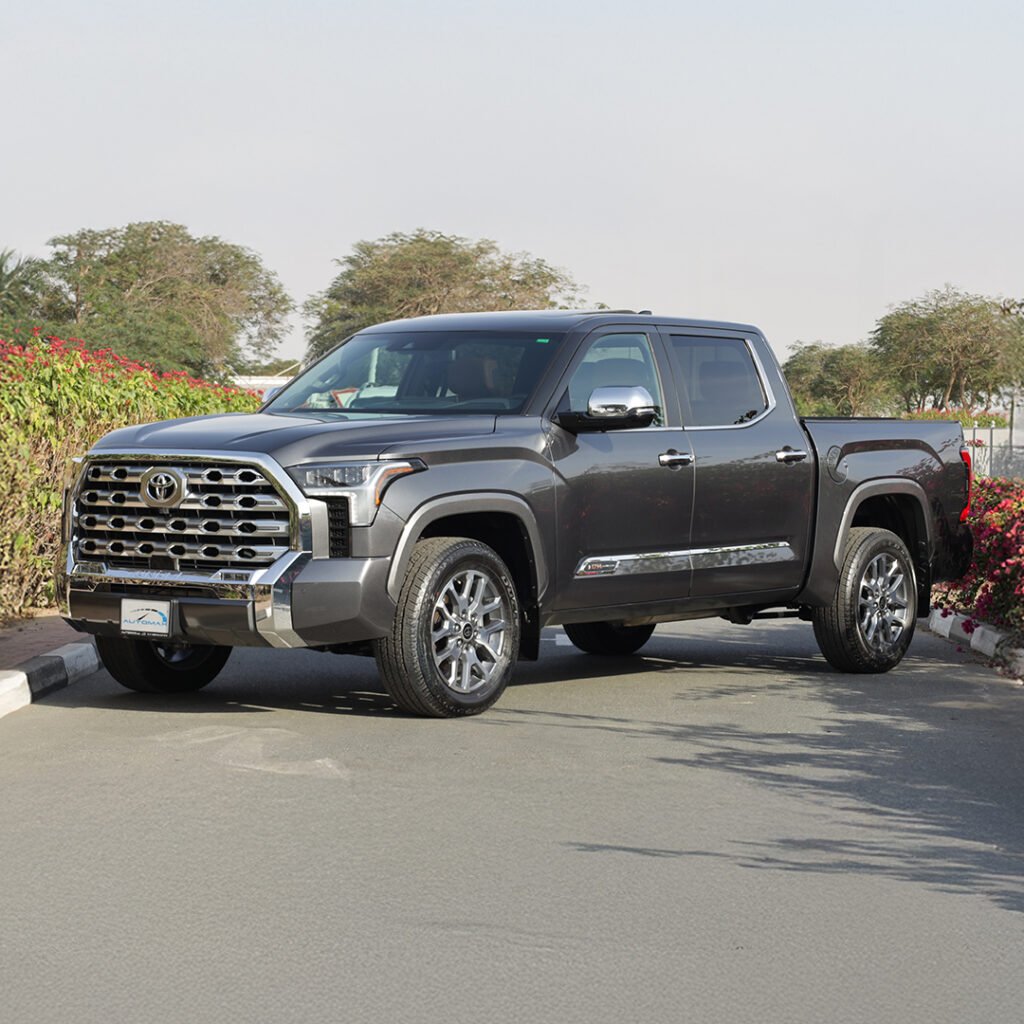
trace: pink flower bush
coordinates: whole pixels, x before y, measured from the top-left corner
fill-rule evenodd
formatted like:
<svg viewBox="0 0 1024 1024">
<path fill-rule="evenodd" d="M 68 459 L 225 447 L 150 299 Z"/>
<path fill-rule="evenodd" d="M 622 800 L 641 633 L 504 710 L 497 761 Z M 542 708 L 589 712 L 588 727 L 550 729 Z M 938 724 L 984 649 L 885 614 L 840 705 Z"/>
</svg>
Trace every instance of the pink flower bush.
<svg viewBox="0 0 1024 1024">
<path fill-rule="evenodd" d="M 1024 633 L 1024 481 L 1001 478 L 976 478 L 971 513 L 968 520 L 974 539 L 974 557 L 967 575 L 961 581 L 938 585 L 935 589 L 936 604 L 971 616 L 980 621 Z"/>
<path fill-rule="evenodd" d="M 156 372 L 151 366 L 118 355 L 107 348 L 90 350 L 80 338 L 41 337 L 37 328 L 31 334 L 20 339 L 0 339 L 0 415 L 36 417 L 41 414 L 56 416 L 86 417 L 91 423 L 116 425 L 224 411 L 250 411 L 261 404 L 257 393 L 194 378 L 183 371 Z"/>
</svg>

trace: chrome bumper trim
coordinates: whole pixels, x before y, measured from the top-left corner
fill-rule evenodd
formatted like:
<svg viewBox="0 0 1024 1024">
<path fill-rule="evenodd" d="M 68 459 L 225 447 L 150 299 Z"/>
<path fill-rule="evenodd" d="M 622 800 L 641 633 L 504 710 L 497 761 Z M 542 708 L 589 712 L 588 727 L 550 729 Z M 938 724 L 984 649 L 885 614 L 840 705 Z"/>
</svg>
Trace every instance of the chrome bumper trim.
<svg viewBox="0 0 1024 1024">
<path fill-rule="evenodd" d="M 87 592 L 96 590 L 100 586 L 150 586 L 173 592 L 176 587 L 184 591 L 199 588 L 220 599 L 249 601 L 253 607 L 253 619 L 257 633 L 273 647 L 290 648 L 307 646 L 292 627 L 292 584 L 311 559 L 309 552 L 289 552 L 269 567 L 246 574 L 236 571 L 223 571 L 212 574 L 109 569 L 102 563 L 75 563 L 69 549 L 64 571 L 58 574 L 58 603 L 61 614 L 70 619 L 70 599 L 73 591 Z"/>
</svg>

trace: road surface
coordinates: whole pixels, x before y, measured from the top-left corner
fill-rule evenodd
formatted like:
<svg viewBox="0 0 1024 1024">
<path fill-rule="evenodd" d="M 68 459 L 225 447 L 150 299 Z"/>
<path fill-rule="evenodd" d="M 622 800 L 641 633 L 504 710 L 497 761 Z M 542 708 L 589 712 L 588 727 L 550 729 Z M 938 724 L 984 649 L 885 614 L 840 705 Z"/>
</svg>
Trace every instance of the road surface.
<svg viewBox="0 0 1024 1024">
<path fill-rule="evenodd" d="M 516 682 L 492 711 L 468 721 L 425 721 L 397 715 L 381 693 L 372 660 L 312 653 L 238 650 L 214 685 L 184 699 L 130 694 L 103 673 L 0 721 L 0 1014 L 13 1024 L 104 1022 L 614 1022 L 1011 1022 L 1024 1017 L 1024 692 L 945 641 L 919 633 L 903 666 L 886 677 L 840 676 L 818 656 L 808 625 L 792 622 L 736 626 L 711 620 L 660 627 L 639 658 L 601 659 L 576 653 L 560 630 L 547 630 L 542 661 L 518 667 Z"/>
</svg>

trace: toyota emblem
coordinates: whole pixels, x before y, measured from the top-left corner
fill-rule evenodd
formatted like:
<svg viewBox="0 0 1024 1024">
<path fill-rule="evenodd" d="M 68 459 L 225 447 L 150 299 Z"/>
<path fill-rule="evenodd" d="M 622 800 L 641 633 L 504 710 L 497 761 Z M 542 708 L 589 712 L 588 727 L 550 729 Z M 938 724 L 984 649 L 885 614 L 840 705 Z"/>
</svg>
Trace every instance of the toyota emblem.
<svg viewBox="0 0 1024 1024">
<path fill-rule="evenodd" d="M 158 508 L 168 508 L 179 503 L 184 493 L 185 485 L 184 475 L 178 470 L 171 468 L 153 467 L 143 474 L 140 485 L 140 497 L 144 504 Z"/>
</svg>

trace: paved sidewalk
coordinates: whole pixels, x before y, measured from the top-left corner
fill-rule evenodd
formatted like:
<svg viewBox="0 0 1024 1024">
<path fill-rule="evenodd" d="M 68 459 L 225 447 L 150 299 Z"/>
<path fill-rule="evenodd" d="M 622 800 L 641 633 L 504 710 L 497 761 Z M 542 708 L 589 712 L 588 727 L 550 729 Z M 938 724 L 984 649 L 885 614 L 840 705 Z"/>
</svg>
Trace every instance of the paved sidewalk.
<svg viewBox="0 0 1024 1024">
<path fill-rule="evenodd" d="M 65 644 L 88 640 L 87 636 L 76 631 L 66 624 L 55 611 L 47 611 L 31 618 L 22 619 L 0 629 L 0 669 L 13 669 L 33 657 L 44 655 Z"/>
<path fill-rule="evenodd" d="M 92 638 L 71 629 L 55 612 L 45 612 L 33 617 L 17 621 L 0 630 L 0 717 L 30 704 L 34 700 L 60 689 L 96 671 L 100 664 Z"/>
</svg>

